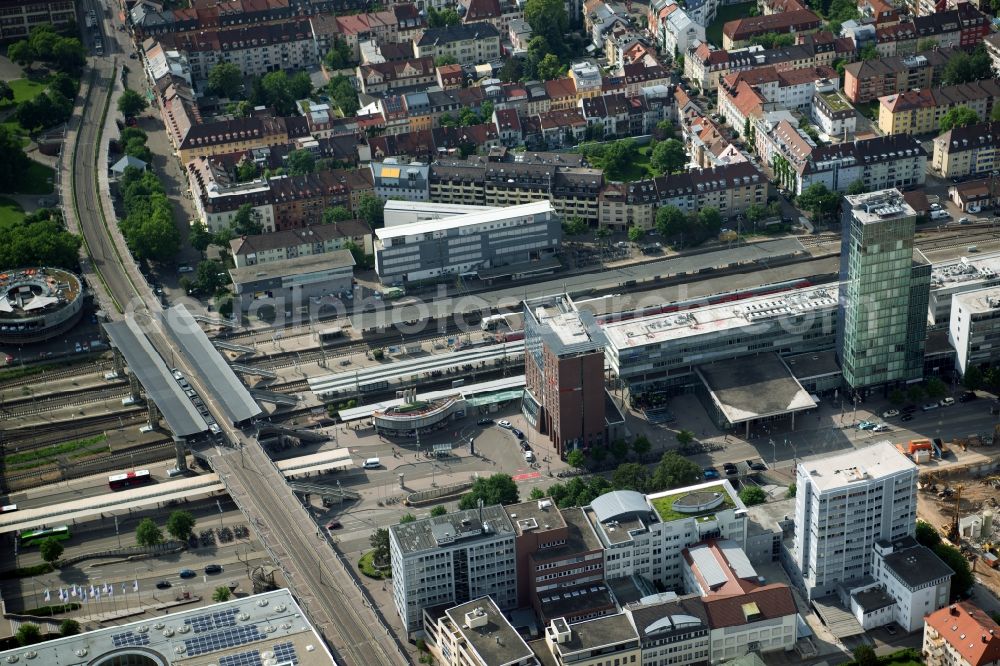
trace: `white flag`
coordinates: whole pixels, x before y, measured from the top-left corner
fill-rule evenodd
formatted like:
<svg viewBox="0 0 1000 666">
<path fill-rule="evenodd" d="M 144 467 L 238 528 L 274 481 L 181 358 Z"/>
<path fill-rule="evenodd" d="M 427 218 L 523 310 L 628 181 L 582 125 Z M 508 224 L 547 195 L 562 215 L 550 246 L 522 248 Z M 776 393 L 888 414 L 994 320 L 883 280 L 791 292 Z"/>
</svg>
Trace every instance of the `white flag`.
<svg viewBox="0 0 1000 666">
<path fill-rule="evenodd" d="M 62 588 L 60 588 L 59 593 L 59 597 L 63 602 L 67 601 L 68 597 L 68 594 L 66 590 Z"/>
<path fill-rule="evenodd" d="M 77 585 L 73 584 L 71 588 L 70 593 L 72 597 L 77 597 L 78 595 Z"/>
<path fill-rule="evenodd" d="M 98 587 L 96 590 L 96 599 L 99 600 L 100 600 L 101 596 L 101 589 L 98 585 Z"/>
<path fill-rule="evenodd" d="M 113 594 L 113 588 L 112 584 L 108 583 L 107 582 L 104 589 L 104 593 L 109 596 Z"/>
<path fill-rule="evenodd" d="M 133 590 L 134 592 L 138 592 L 139 590 L 139 584 L 137 580 L 138 579 L 135 579 L 133 585 Z"/>
<path fill-rule="evenodd" d="M 121 586 L 121 592 L 123 595 L 127 594 L 127 591 L 126 584 L 123 582 Z"/>
<path fill-rule="evenodd" d="M 51 601 L 51 597 L 50 590 L 46 589 L 44 593 L 44 600 L 47 602 Z"/>
<path fill-rule="evenodd" d="M 95 589 L 92 583 L 89 590 L 89 594 L 90 598 L 95 598 Z"/>
</svg>

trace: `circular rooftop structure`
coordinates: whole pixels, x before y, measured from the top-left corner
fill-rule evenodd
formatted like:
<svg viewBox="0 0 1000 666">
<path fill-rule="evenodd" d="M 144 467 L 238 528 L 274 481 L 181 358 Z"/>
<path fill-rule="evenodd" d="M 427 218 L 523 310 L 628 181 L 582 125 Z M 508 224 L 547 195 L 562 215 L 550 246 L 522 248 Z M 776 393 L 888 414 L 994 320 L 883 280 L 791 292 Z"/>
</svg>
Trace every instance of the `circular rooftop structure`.
<svg viewBox="0 0 1000 666">
<path fill-rule="evenodd" d="M 709 492 L 697 491 L 685 495 L 674 500 L 672 507 L 675 511 L 682 513 L 698 513 L 714 509 L 720 505 L 725 501 L 726 495 L 721 492 Z"/>
<path fill-rule="evenodd" d="M 0 343 L 13 344 L 24 344 L 38 342 L 60 335 L 75 325 L 81 316 L 83 303 L 83 287 L 81 279 L 73 273 L 61 269 L 44 267 L 34 267 L 0 271 Z"/>
</svg>

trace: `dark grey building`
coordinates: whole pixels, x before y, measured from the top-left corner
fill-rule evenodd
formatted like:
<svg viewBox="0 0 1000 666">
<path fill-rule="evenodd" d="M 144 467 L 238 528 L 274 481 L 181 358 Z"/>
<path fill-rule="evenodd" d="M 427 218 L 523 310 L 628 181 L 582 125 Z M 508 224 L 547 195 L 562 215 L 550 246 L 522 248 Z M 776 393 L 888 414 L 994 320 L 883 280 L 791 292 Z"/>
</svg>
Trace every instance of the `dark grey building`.
<svg viewBox="0 0 1000 666">
<path fill-rule="evenodd" d="M 350 250 L 343 249 L 321 254 L 305 256 L 263 264 L 231 269 L 230 274 L 236 290 L 236 297 L 243 312 L 268 306 L 285 313 L 299 312 L 310 306 L 310 300 L 318 300 L 325 296 L 340 297 L 351 292 L 354 258 Z"/>
</svg>

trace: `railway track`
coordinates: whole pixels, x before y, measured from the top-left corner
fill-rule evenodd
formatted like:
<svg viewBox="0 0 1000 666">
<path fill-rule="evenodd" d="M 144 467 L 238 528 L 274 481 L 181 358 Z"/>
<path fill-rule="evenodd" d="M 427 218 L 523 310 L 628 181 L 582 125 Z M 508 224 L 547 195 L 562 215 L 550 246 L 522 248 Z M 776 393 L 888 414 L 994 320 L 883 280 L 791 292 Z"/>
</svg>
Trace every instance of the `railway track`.
<svg viewBox="0 0 1000 666">
<path fill-rule="evenodd" d="M 969 233 L 965 233 L 958 235 L 951 235 L 941 238 L 934 238 L 918 239 L 914 244 L 920 249 L 940 249 L 972 244 L 977 241 L 1000 240 L 1000 233 L 991 228 L 987 228 Z"/>
<path fill-rule="evenodd" d="M 0 431 L 0 439 L 8 449 L 13 447 L 20 451 L 33 450 L 64 442 L 96 435 L 114 428 L 137 425 L 146 421 L 145 410 L 131 410 L 124 413 L 91 416 L 36 426 L 22 427 Z"/>
<path fill-rule="evenodd" d="M 44 371 L 38 374 L 7 380 L 0 382 L 0 392 L 13 388 L 17 388 L 22 386 L 61 379 L 75 377 L 107 371 L 113 366 L 112 361 L 107 359 L 99 359 L 93 364 L 97 367 L 86 371 L 81 367 L 88 364 L 83 364 Z"/>
<path fill-rule="evenodd" d="M 130 392 L 129 387 L 124 386 L 102 388 L 40 399 L 31 399 L 20 401 L 12 405 L 7 404 L 0 411 L 0 416 L 6 419 L 28 416 L 42 413 L 69 406 L 90 404 L 128 396 Z"/>
</svg>

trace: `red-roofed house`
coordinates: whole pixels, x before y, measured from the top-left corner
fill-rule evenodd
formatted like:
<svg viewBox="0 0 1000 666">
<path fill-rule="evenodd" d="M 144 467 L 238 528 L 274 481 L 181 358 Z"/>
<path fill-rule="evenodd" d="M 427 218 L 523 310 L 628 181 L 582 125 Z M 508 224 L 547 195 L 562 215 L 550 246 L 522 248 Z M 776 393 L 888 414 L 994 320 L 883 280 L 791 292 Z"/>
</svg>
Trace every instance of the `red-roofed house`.
<svg viewBox="0 0 1000 666">
<path fill-rule="evenodd" d="M 685 591 L 701 595 L 711 630 L 711 663 L 717 663 L 741 656 L 755 650 L 761 653 L 791 650 L 795 646 L 797 610 L 790 588 L 783 584 L 761 585 L 758 575 L 741 547 L 734 540 L 710 540 L 682 550 Z"/>
<path fill-rule="evenodd" d="M 444 65 L 437 67 L 437 81 L 439 86 L 444 90 L 457 88 L 461 88 L 463 83 L 463 74 L 461 65 L 456 63 Z"/>
<path fill-rule="evenodd" d="M 771 33 L 781 34 L 810 32 L 821 29 L 823 20 L 809 9 L 799 9 L 775 14 L 743 18 L 727 22 L 723 27 L 723 48 L 729 50 L 750 44 L 751 40 L 755 37 Z"/>
<path fill-rule="evenodd" d="M 1000 627 L 986 612 L 969 602 L 961 602 L 936 611 L 925 618 L 923 651 L 928 663 L 937 666 L 1000 666 Z"/>
</svg>

